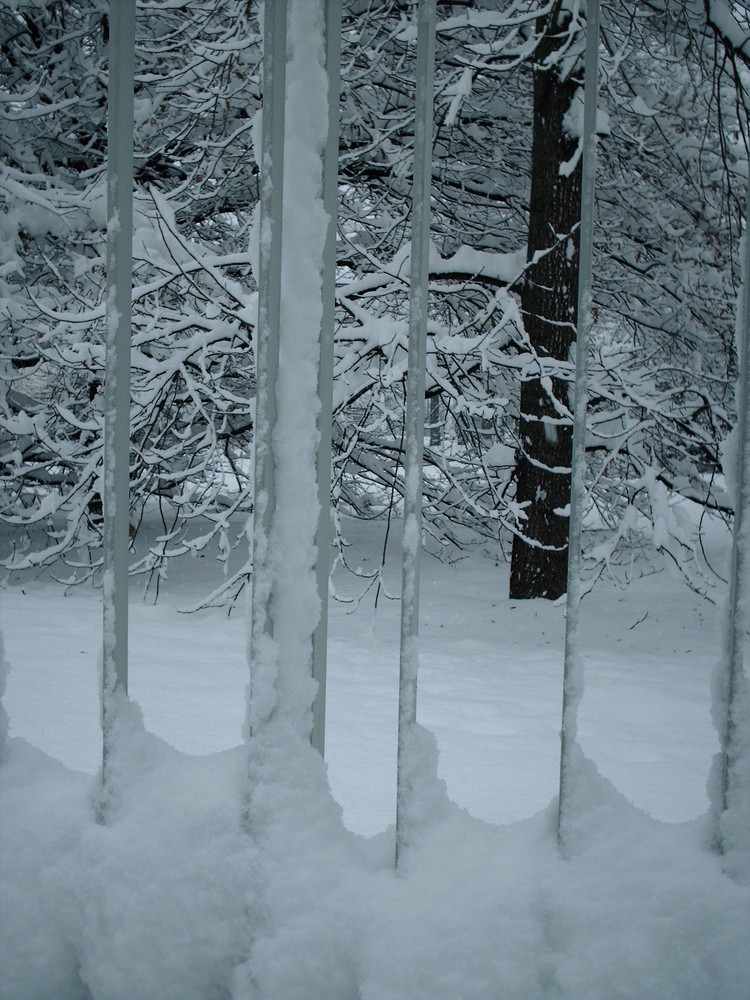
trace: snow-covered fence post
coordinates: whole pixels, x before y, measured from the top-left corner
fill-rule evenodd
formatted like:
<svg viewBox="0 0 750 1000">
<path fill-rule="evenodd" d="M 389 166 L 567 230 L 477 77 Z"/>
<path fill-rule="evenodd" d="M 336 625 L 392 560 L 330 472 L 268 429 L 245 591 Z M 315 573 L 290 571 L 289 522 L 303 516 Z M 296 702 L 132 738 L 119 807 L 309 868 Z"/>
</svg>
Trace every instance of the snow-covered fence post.
<svg viewBox="0 0 750 1000">
<path fill-rule="evenodd" d="M 321 615 L 317 581 L 318 475 L 320 335 L 323 323 L 323 270 L 328 224 L 323 195 L 323 167 L 328 129 L 327 86 L 323 0 L 266 0 L 264 30 L 264 94 L 261 137 L 261 197 L 257 270 L 259 297 L 257 338 L 255 488 L 248 722 L 251 787 L 257 789 L 267 777 L 268 751 L 289 763 L 295 753 L 310 752 L 315 685 L 313 678 L 313 637 Z"/>
<path fill-rule="evenodd" d="M 313 677 L 319 686 L 313 708 L 312 744 L 323 757 L 325 748 L 325 719 L 330 523 L 333 374 L 335 317 L 336 239 L 338 204 L 338 169 L 341 29 L 341 0 L 325 0 L 325 17 L 328 129 L 323 168 L 323 204 L 328 217 L 323 266 L 323 313 L 321 325 L 318 388 L 320 407 L 318 422 L 319 437 L 317 463 L 318 499 L 320 507 L 316 540 L 317 558 L 316 573 L 321 610 L 319 622 L 313 638 Z"/>
<path fill-rule="evenodd" d="M 598 83 L 599 0 L 587 0 L 584 118 L 583 131 L 581 216 L 579 260 L 578 318 L 577 334 L 569 537 L 561 740 L 557 834 L 560 844 L 564 843 L 566 811 L 571 785 L 575 780 L 575 768 L 581 752 L 577 744 L 577 714 L 583 692 L 583 668 L 578 635 L 581 595 L 581 540 L 583 511 L 585 498 L 585 446 L 588 392 L 587 385 L 589 338 L 592 319 L 591 309 L 594 205 L 596 160 L 596 127 Z"/>
<path fill-rule="evenodd" d="M 430 203 L 436 8 L 435 0 L 419 0 L 417 16 L 418 22 L 411 253 L 409 337 L 404 469 L 405 475 L 400 650 L 397 769 L 396 843 L 396 865 L 405 846 L 404 819 L 408 806 L 410 761 L 409 754 L 413 749 L 416 709 L 418 661 L 419 598 L 424 431 L 426 336 L 428 302 Z"/>
<path fill-rule="evenodd" d="M 255 657 L 274 634 L 270 608 L 272 578 L 269 544 L 275 501 L 274 464 L 271 437 L 276 420 L 276 383 L 278 370 L 280 330 L 284 146 L 286 70 L 287 0 L 272 0 L 265 4 L 263 70 L 263 98 L 261 136 L 258 284 L 258 317 L 255 348 L 256 385 L 253 543 L 253 584 L 250 633 L 251 656 Z"/>
<path fill-rule="evenodd" d="M 750 177 L 748 177 L 743 265 L 743 282 L 738 304 L 737 335 L 739 358 L 738 423 L 736 429 L 735 511 L 734 515 L 727 633 L 724 660 L 720 665 L 715 690 L 714 716 L 720 738 L 720 788 L 711 790 L 718 824 L 717 842 L 723 854 L 727 871 L 742 881 L 750 881 L 750 691 L 744 667 L 744 644 L 748 625 L 747 610 L 750 561 L 747 514 L 750 509 L 750 472 L 748 460 L 748 428 L 750 424 L 750 258 L 750 234 L 747 227 L 750 216 Z"/>
<path fill-rule="evenodd" d="M 128 676 L 128 560 L 129 538 L 130 359 L 131 343 L 133 176 L 133 141 L 135 0 L 112 0 L 110 8 L 108 111 L 107 230 L 107 255 L 104 405 L 104 475 L 102 493 L 104 528 L 102 724 L 103 730 L 103 781 L 107 785 L 107 759 L 117 706 L 127 696 Z"/>
</svg>

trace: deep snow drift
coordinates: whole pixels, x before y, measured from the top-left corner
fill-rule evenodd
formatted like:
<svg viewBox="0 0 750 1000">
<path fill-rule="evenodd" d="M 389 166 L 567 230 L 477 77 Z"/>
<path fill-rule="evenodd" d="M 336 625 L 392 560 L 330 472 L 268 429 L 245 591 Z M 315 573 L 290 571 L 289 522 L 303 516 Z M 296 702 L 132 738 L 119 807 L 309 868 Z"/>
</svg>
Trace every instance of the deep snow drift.
<svg viewBox="0 0 750 1000">
<path fill-rule="evenodd" d="M 624 592 L 603 581 L 582 605 L 588 682 L 581 713 L 582 747 L 620 791 L 590 768 L 576 805 L 569 857 L 560 858 L 555 837 L 555 794 L 561 675 L 562 609 L 545 602 L 507 603 L 507 568 L 477 554 L 452 567 L 425 559 L 419 719 L 436 733 L 448 795 L 476 816 L 445 799 L 416 836 L 401 878 L 393 872 L 393 831 L 398 604 L 382 600 L 374 615 L 371 592 L 359 605 L 332 605 L 327 770 L 345 825 L 318 756 L 300 741 L 289 755 L 289 733 L 268 742 L 251 814 L 247 815 L 247 753 L 238 744 L 246 676 L 242 616 L 180 615 L 177 609 L 208 589 L 200 561 L 173 572 L 156 607 L 132 601 L 131 691 L 158 737 L 142 731 L 136 710 L 119 743 L 120 803 L 109 827 L 95 823 L 96 775 L 70 770 L 19 737 L 90 773 L 98 766 L 96 663 L 100 609 L 98 591 L 63 591 L 43 581 L 8 587 L 0 595 L 9 671 L 6 698 L 12 737 L 0 777 L 2 996 L 8 1000 L 92 998 L 97 1000 L 409 998 L 658 998 L 745 1000 L 750 982 L 750 890 L 728 879 L 710 848 L 704 787 L 716 741 L 710 722 L 710 674 L 716 654 L 716 610 L 663 571 L 636 581 Z M 377 562 L 383 527 L 348 526 L 363 569 Z M 389 558 L 385 583 L 396 584 L 398 562 Z M 339 575 L 336 587 L 345 592 L 353 581 Z"/>
<path fill-rule="evenodd" d="M 427 831 L 408 858 L 405 878 L 392 873 L 392 836 L 362 840 L 344 830 L 309 750 L 290 763 L 267 807 L 271 820 L 258 839 L 244 833 L 240 822 L 244 752 L 237 750 L 200 760 L 185 757 L 149 736 L 135 738 L 125 761 L 129 775 L 119 814 L 110 828 L 92 822 L 89 781 L 48 759 L 22 741 L 14 741 L 3 774 L 3 995 L 8 998 L 174 998 L 243 997 L 383 1000 L 387 998 L 610 997 L 744 998 L 748 991 L 749 892 L 720 874 L 716 858 L 706 849 L 700 823 L 671 827 L 647 818 L 593 775 L 580 816 L 576 849 L 567 861 L 557 856 L 552 810 L 505 828 L 482 823 L 453 807 Z"/>
</svg>

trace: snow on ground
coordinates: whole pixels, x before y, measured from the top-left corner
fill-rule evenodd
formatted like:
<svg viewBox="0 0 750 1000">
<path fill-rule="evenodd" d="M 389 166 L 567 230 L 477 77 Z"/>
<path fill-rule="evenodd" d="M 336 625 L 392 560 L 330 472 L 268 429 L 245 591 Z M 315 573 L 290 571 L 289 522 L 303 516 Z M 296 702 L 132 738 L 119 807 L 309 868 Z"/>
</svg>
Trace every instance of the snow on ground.
<svg viewBox="0 0 750 1000">
<path fill-rule="evenodd" d="M 528 817 L 546 806 L 557 790 L 564 608 L 545 601 L 507 602 L 507 566 L 477 553 L 451 566 L 425 555 L 423 564 L 419 720 L 438 736 L 440 765 L 452 798 L 484 821 L 505 823 Z M 717 610 L 663 570 L 639 580 L 626 590 L 602 580 L 581 608 L 588 671 L 581 724 L 583 747 L 620 791 L 659 820 L 682 822 L 700 815 L 707 807 L 705 785 L 711 758 L 718 745 L 709 714 L 709 681 L 717 653 Z M 130 611 L 130 693 L 143 710 L 147 728 L 184 753 L 202 754 L 228 749 L 240 743 L 247 677 L 244 609 L 241 604 L 229 618 L 218 609 L 186 615 L 178 611 L 210 591 L 210 565 L 198 558 L 171 567 L 157 604 L 141 602 L 142 584 L 133 581 Z M 28 580 L 0 591 L 0 614 L 11 671 L 5 700 L 13 731 L 73 769 L 93 773 L 99 766 L 98 654 L 101 629 L 100 591 L 73 588 L 66 594 L 55 586 Z M 372 590 L 358 606 L 331 601 L 326 753 L 331 783 L 350 829 L 369 836 L 394 822 L 399 604 L 381 596 L 374 612 Z M 367 572 L 378 566 L 385 526 L 378 523 L 346 526 L 358 567 Z M 398 554 L 394 547 L 385 566 L 388 591 L 398 592 Z M 355 595 L 358 585 L 341 572 L 336 589 L 344 596 Z"/>
<path fill-rule="evenodd" d="M 750 892 L 724 876 L 708 846 L 705 782 L 717 742 L 710 720 L 709 682 L 718 647 L 718 611 L 664 570 L 637 580 L 625 591 L 604 580 L 583 603 L 587 685 L 580 720 L 582 747 L 597 766 L 581 791 L 580 819 L 567 860 L 559 858 L 554 835 L 564 609 L 543 601 L 507 602 L 507 567 L 477 552 L 452 566 L 424 557 L 419 718 L 438 737 L 440 773 L 452 803 L 434 824 L 420 832 L 399 878 L 392 872 L 399 605 L 382 597 L 375 613 L 371 592 L 358 604 L 331 603 L 326 775 L 316 755 L 304 747 L 276 774 L 264 829 L 249 835 L 242 825 L 246 756 L 240 745 L 246 680 L 244 616 L 213 611 L 184 616 L 178 610 L 212 589 L 206 559 L 173 566 L 156 605 L 143 603 L 134 582 L 131 606 L 131 695 L 141 707 L 149 736 L 134 728 L 120 750 L 124 777 L 120 808 L 110 827 L 95 824 L 92 807 L 100 749 L 97 666 L 101 624 L 100 593 L 94 589 L 63 590 L 43 580 L 9 584 L 0 593 L 0 618 L 10 670 L 5 697 L 12 737 L 0 787 L 2 996 L 10 1000 L 85 998 L 136 1000 L 406 998 L 680 998 L 744 1000 L 750 991 Z M 384 524 L 347 525 L 354 562 L 367 571 L 378 564 Z M 395 552 L 389 554 L 385 582 L 395 591 L 400 569 Z M 353 580 L 340 574 L 336 589 L 353 594 Z"/>
</svg>

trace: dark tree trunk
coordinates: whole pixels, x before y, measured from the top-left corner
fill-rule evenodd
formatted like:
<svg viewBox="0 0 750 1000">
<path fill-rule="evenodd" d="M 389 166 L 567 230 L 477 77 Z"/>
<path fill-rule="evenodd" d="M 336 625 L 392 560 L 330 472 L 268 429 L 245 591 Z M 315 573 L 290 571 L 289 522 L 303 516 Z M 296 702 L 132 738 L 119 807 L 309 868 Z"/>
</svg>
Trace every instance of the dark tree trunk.
<svg viewBox="0 0 750 1000">
<path fill-rule="evenodd" d="M 534 99 L 528 249 L 528 261 L 541 251 L 541 258 L 528 270 L 521 300 L 525 328 L 532 350 L 543 364 L 546 358 L 569 362 L 576 333 L 578 281 L 578 230 L 568 237 L 580 221 L 581 164 L 568 176 L 561 175 L 559 168 L 574 156 L 578 142 L 568 134 L 563 121 L 580 82 L 575 76 L 561 80 L 557 70 L 534 70 Z M 522 534 L 513 539 L 509 597 L 515 599 L 542 597 L 554 599 L 566 592 L 572 434 L 572 421 L 560 411 L 569 408 L 569 382 L 558 377 L 542 381 L 533 362 L 521 388 L 516 500 L 523 505 L 527 518 L 519 524 Z M 549 36 L 538 53 L 540 65 L 555 48 L 555 38 Z"/>
</svg>

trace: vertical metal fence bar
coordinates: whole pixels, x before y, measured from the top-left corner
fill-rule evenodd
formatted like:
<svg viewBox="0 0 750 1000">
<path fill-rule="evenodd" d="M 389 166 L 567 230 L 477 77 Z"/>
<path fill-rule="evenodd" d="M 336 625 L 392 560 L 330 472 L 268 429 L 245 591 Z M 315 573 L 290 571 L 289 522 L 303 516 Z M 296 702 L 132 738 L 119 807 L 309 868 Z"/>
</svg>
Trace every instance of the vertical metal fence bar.
<svg viewBox="0 0 750 1000">
<path fill-rule="evenodd" d="M 107 784 L 107 761 L 117 699 L 128 695 L 128 565 L 129 529 L 130 366 L 132 287 L 132 257 L 135 0 L 112 0 L 110 7 L 108 111 L 106 331 L 105 335 L 104 424 L 103 532 L 103 675 L 102 712 L 103 744 L 103 780 Z"/>
<path fill-rule="evenodd" d="M 750 220 L 750 180 L 749 176 L 746 205 L 746 223 L 743 264 L 743 281 L 739 304 L 737 329 L 740 371 L 737 436 L 736 495 L 733 527 L 726 657 L 726 714 L 721 735 L 721 788 L 720 815 L 725 813 L 730 804 L 732 779 L 732 765 L 743 743 L 737 732 L 737 704 L 744 679 L 744 636 L 747 626 L 746 616 L 748 560 L 748 541 L 744 515 L 750 506 L 750 479 L 746 465 L 748 426 L 750 422 L 750 248 L 750 233 L 747 227 Z M 722 851 L 726 845 L 720 829 L 717 838 Z M 747 831 L 747 845 L 750 853 L 750 831 Z"/>
<path fill-rule="evenodd" d="M 557 834 L 559 843 L 563 844 L 565 814 L 577 738 L 577 715 L 583 691 L 583 672 L 578 633 L 582 587 L 581 580 L 581 539 L 583 510 L 585 499 L 585 445 L 588 391 L 587 386 L 589 338 L 592 319 L 591 310 L 596 154 L 596 122 L 598 87 L 599 0 L 587 0 L 584 127 L 583 136 L 581 214 L 579 261 L 578 320 L 576 347 L 576 362 L 567 587 L 560 767 Z"/>
<path fill-rule="evenodd" d="M 436 8 L 435 0 L 419 0 L 418 10 L 417 71 L 416 81 L 413 198 L 411 256 L 409 342 L 404 470 L 405 474 L 398 726 L 396 830 L 396 862 L 397 866 L 405 845 L 404 819 L 409 791 L 404 760 L 409 751 L 410 731 L 416 722 L 419 614 L 419 598 L 424 430 L 424 406 L 429 264 L 430 207 Z"/>
<path fill-rule="evenodd" d="M 276 384 L 278 371 L 280 327 L 284 145 L 286 69 L 287 0 L 266 0 L 264 30 L 262 132 L 261 139 L 260 224 L 258 315 L 255 350 L 256 358 L 256 409 L 254 435 L 255 449 L 253 538 L 253 591 L 251 611 L 250 650 L 251 662 L 264 638 L 273 635 L 271 608 L 270 535 L 275 502 L 274 468 L 271 439 L 276 420 Z"/>
<path fill-rule="evenodd" d="M 321 324 L 318 391 L 320 404 L 317 468 L 318 498 L 320 509 L 316 538 L 317 561 L 316 572 L 321 609 L 319 622 L 313 637 L 313 678 L 318 682 L 318 691 L 313 707 L 312 745 L 324 756 L 325 749 L 325 730 L 330 514 L 333 376 L 334 351 L 336 265 L 336 240 L 338 205 L 338 167 L 341 33 L 341 0 L 325 0 L 325 25 L 328 116 L 329 120 L 323 172 L 323 200 L 328 222 L 323 264 L 323 312 Z"/>
</svg>

